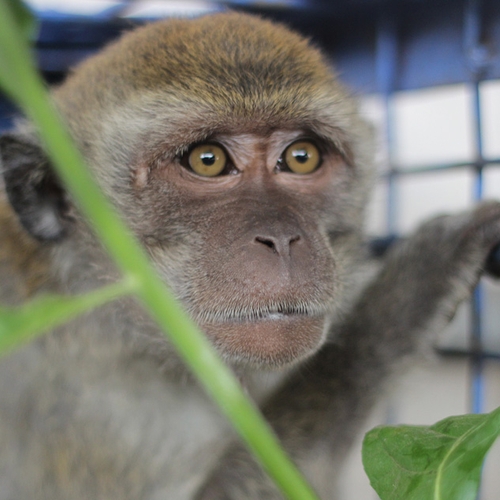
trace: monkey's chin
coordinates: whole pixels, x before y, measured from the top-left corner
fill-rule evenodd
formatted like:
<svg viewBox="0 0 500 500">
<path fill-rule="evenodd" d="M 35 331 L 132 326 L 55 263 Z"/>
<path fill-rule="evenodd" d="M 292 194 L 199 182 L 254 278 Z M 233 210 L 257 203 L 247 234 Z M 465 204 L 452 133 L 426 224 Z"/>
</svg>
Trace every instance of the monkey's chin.
<svg viewBox="0 0 500 500">
<path fill-rule="evenodd" d="M 207 323 L 200 325 L 203 330 L 222 356 L 230 363 L 251 365 L 261 367 L 277 368 L 300 360 L 314 353 L 323 342 L 326 332 L 326 319 L 322 317 L 316 317 L 304 315 L 295 315 L 273 314 L 266 317 L 254 320 Z"/>
</svg>

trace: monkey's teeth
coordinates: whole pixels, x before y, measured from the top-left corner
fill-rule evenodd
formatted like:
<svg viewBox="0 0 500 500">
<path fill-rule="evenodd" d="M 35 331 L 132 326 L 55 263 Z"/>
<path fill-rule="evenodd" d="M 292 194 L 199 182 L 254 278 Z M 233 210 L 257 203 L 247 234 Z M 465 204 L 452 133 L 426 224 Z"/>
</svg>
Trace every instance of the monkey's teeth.
<svg viewBox="0 0 500 500">
<path fill-rule="evenodd" d="M 282 313 L 271 313 L 266 315 L 265 315 L 260 319 L 267 320 L 278 320 L 282 319 L 287 315 L 285 315 Z"/>
</svg>

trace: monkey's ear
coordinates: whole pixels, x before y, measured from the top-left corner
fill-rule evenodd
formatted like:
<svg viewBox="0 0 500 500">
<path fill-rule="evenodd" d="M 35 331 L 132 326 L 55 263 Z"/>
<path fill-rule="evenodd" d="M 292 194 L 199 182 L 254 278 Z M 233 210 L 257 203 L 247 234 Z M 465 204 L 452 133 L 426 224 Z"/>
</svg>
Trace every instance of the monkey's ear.
<svg viewBox="0 0 500 500">
<path fill-rule="evenodd" d="M 14 134 L 6 134 L 0 137 L 0 164 L 9 201 L 25 229 L 35 238 L 41 241 L 53 241 L 61 239 L 66 233 L 70 222 L 68 217 L 69 205 L 66 195 L 50 166 L 49 161 L 40 147 L 22 136 Z"/>
</svg>

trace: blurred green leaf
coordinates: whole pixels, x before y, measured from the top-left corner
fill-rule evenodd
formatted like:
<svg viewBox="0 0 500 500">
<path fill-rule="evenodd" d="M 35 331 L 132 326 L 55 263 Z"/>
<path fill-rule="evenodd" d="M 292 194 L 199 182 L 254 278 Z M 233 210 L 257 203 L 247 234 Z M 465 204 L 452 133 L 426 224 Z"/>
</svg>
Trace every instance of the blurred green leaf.
<svg viewBox="0 0 500 500">
<path fill-rule="evenodd" d="M 67 321 L 86 311 L 99 306 L 133 291 L 130 281 L 126 281 L 105 287 L 81 296 L 44 295 L 36 298 L 19 308 L 10 308 L 0 307 L 0 354 L 4 354 L 19 345 L 26 342 L 34 337 Z"/>
<path fill-rule="evenodd" d="M 0 36 L 0 86 L 3 87 L 4 91 L 12 97 L 18 99 L 22 94 L 21 90 L 24 85 L 23 80 L 18 78 L 17 72 L 12 63 L 18 58 L 23 56 L 19 46 L 13 38 L 7 36 L 5 30 Z M 24 39 L 29 41 L 35 39 L 38 28 L 38 23 L 31 11 L 21 0 L 0 0 L 0 2 L 5 3 L 4 10 L 9 13 L 9 21 L 14 24 L 18 31 Z"/>
<path fill-rule="evenodd" d="M 0 44 L 0 86 L 4 92 L 8 94 L 12 97 L 16 96 L 15 84 L 15 80 L 12 75 L 8 61 Z"/>
<path fill-rule="evenodd" d="M 7 3 L 9 8 L 12 13 L 18 28 L 26 40 L 33 40 L 37 35 L 39 23 L 27 5 L 22 0 L 5 0 Z"/>
<path fill-rule="evenodd" d="M 479 488 L 481 468 L 486 454 L 500 433 L 500 408 L 489 414 L 449 417 L 429 427 L 423 426 L 404 426 L 378 427 L 367 433 L 363 445 L 363 465 L 372 485 L 382 500 L 475 500 Z"/>
</svg>

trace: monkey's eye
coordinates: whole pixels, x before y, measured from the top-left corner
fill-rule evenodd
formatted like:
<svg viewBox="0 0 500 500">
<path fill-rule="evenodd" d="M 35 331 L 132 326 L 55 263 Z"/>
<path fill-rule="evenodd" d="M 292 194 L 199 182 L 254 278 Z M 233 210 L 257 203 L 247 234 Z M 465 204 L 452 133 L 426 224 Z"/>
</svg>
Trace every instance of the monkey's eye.
<svg viewBox="0 0 500 500">
<path fill-rule="evenodd" d="M 304 140 L 300 140 L 287 147 L 284 153 L 284 162 L 290 171 L 297 174 L 307 174 L 311 173 L 318 168 L 321 162 L 321 155 L 316 145 L 310 141 Z"/>
<path fill-rule="evenodd" d="M 189 166 L 196 174 L 207 177 L 213 177 L 218 175 L 225 169 L 227 162 L 227 156 L 224 150 L 217 145 L 208 143 L 199 145 L 193 148 L 189 154 L 188 159 Z"/>
</svg>

